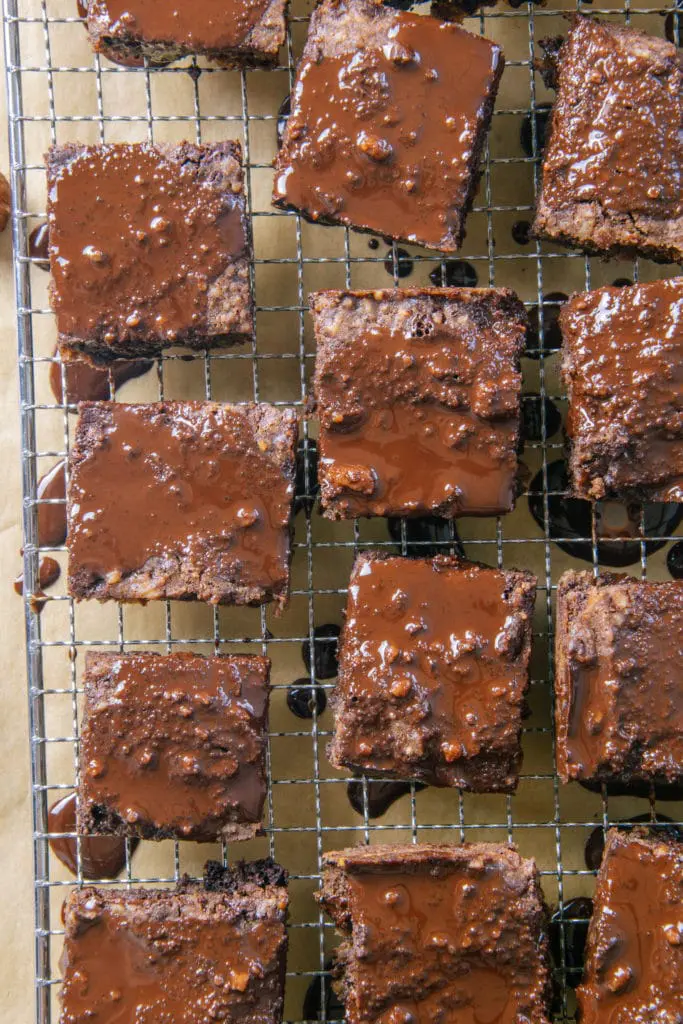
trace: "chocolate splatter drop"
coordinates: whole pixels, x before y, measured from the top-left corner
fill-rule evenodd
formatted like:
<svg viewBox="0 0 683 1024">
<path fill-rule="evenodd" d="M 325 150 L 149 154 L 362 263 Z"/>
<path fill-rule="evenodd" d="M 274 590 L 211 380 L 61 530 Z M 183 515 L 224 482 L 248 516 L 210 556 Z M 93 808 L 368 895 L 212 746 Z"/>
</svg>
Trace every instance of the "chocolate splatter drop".
<svg viewBox="0 0 683 1024">
<path fill-rule="evenodd" d="M 384 262 L 384 267 L 386 271 L 390 276 L 394 277 L 394 269 L 396 265 L 396 274 L 399 279 L 407 277 L 412 273 L 414 265 L 413 260 L 409 253 L 401 248 L 396 249 L 396 263 L 394 263 L 394 257 L 393 250 L 387 253 Z"/>
<path fill-rule="evenodd" d="M 338 639 L 341 631 L 338 625 L 331 623 L 327 623 L 314 627 L 314 678 L 323 680 L 335 677 L 338 672 Z M 302 657 L 307 670 L 311 671 L 311 643 L 308 638 L 302 642 Z"/>
<path fill-rule="evenodd" d="M 558 319 L 562 303 L 568 299 L 567 295 L 561 292 L 551 292 L 544 296 L 542 306 L 540 310 L 538 305 L 533 306 L 528 310 L 529 327 L 527 334 L 525 349 L 525 355 L 530 358 L 539 359 L 541 354 L 547 356 L 561 347 L 561 334 Z M 541 323 L 543 327 L 543 343 L 541 344 L 540 335 Z"/>
<path fill-rule="evenodd" d="M 560 548 L 575 557 L 592 563 L 591 528 L 591 503 L 565 495 L 569 487 L 566 462 L 558 460 L 547 465 L 549 530 L 551 540 L 555 540 Z M 601 564 L 613 567 L 624 567 L 640 561 L 641 543 L 639 530 L 641 513 L 640 506 L 609 502 L 598 502 L 596 506 L 598 541 L 598 556 Z M 662 548 L 666 542 L 655 539 L 659 536 L 671 536 L 683 517 L 683 507 L 670 503 L 648 503 L 644 510 L 645 535 L 649 538 L 645 543 L 646 552 L 650 554 Z M 530 511 L 540 528 L 544 530 L 543 473 L 540 469 L 530 483 L 528 501 Z M 614 512 L 620 517 L 617 523 L 610 521 Z M 615 541 L 608 538 L 624 538 Z"/>
<path fill-rule="evenodd" d="M 457 555 L 464 558 L 465 552 L 454 522 L 435 517 L 426 516 L 402 520 L 395 518 L 388 519 L 388 528 L 390 536 L 397 546 L 398 554 L 404 554 L 403 543 L 402 522 L 405 522 L 406 555 L 426 558 L 441 554 L 449 554 L 452 546 Z"/>
<path fill-rule="evenodd" d="M 327 701 L 325 690 L 319 686 L 311 686 L 309 678 L 303 677 L 294 681 L 287 691 L 287 705 L 295 716 L 302 719 L 312 719 L 314 707 L 317 711 L 320 716 L 326 709 Z"/>
<path fill-rule="evenodd" d="M 476 287 L 478 283 L 478 275 L 473 265 L 464 260 L 448 259 L 433 269 L 429 275 L 431 283 L 437 287 Z"/>
<path fill-rule="evenodd" d="M 562 949 L 562 932 L 564 932 L 564 963 L 567 985 L 574 988 L 579 984 L 583 970 L 585 946 L 589 924 L 593 911 L 593 901 L 586 897 L 577 897 L 565 903 L 552 914 L 549 932 L 551 951 L 555 966 L 560 970 L 563 964 Z"/>
<path fill-rule="evenodd" d="M 542 409 L 545 408 L 545 439 L 551 438 L 559 429 L 562 421 L 561 413 L 555 404 L 547 397 L 542 398 L 539 394 L 528 394 L 522 396 L 521 435 L 523 440 L 531 442 L 541 442 L 544 438 L 542 427 Z"/>
</svg>

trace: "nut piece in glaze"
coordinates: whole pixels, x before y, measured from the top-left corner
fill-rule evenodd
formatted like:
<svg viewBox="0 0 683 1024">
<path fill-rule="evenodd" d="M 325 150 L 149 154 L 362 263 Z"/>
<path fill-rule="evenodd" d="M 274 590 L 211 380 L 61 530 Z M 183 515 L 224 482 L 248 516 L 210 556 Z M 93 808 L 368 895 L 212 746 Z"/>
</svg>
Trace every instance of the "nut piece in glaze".
<svg viewBox="0 0 683 1024">
<path fill-rule="evenodd" d="M 683 276 L 631 286 L 609 287 L 573 295 L 560 311 L 559 321 L 563 342 L 563 375 L 569 398 L 567 432 L 572 444 L 569 466 L 575 496 L 593 500 L 615 497 L 630 501 L 683 502 Z"/>
<path fill-rule="evenodd" d="M 381 1022 L 486 1021 L 548 1024 L 550 987 L 546 910 L 534 862 L 522 859 L 514 848 L 489 844 L 435 845 L 421 843 L 416 846 L 369 846 L 328 853 L 323 857 L 323 885 L 319 900 L 345 938 L 336 952 L 340 996 L 344 999 L 348 1024 Z"/>
<path fill-rule="evenodd" d="M 683 583 L 638 581 L 622 575 L 604 573 L 596 578 L 589 572 L 565 572 L 558 585 L 556 645 L 555 708 L 558 773 L 563 780 L 629 784 L 643 783 L 668 784 L 683 782 Z"/>
<path fill-rule="evenodd" d="M 207 864 L 205 883 L 183 880 L 173 889 L 121 889 L 88 887 L 72 890 L 63 907 L 65 935 L 61 963 L 62 975 L 60 1024 L 81 1024 L 84 1020 L 169 1021 L 185 1024 L 197 1021 L 257 1021 L 261 1024 L 281 1024 L 287 940 L 285 927 L 288 901 L 285 873 L 271 862 L 263 861 L 223 868 L 215 862 Z"/>
<path fill-rule="evenodd" d="M 524 308 L 514 293 L 504 289 L 467 289 L 449 288 L 356 292 L 322 291 L 309 296 L 317 346 L 314 388 L 320 422 L 319 467 L 322 509 L 328 518 L 349 518 L 357 516 L 494 515 L 512 510 L 515 501 L 520 414 L 521 373 L 519 368 L 526 327 Z"/>
<path fill-rule="evenodd" d="M 141 654 L 124 655 L 87 652 L 85 670 L 85 707 L 80 746 L 79 832 L 87 834 L 136 836 L 156 840 L 171 838 L 200 841 L 249 839 L 259 834 L 266 789 L 266 738 L 270 663 L 258 656 L 216 656 L 207 658 L 184 652 L 169 655 Z"/>
<path fill-rule="evenodd" d="M 683 94 L 683 71 L 676 46 L 664 40 L 630 28 L 577 15 L 556 60 L 557 92 L 544 159 L 541 188 L 532 234 L 603 255 L 640 254 L 666 263 L 683 260 L 683 193 L 681 189 Z"/>
<path fill-rule="evenodd" d="M 455 251 L 463 241 L 465 220 L 480 176 L 480 160 L 504 63 L 502 52 L 497 45 L 450 22 L 393 9 L 377 0 L 324 0 L 311 15 L 309 33 L 292 94 L 291 109 L 277 161 L 273 201 L 279 207 L 298 210 L 313 221 L 345 225 L 444 251 Z"/>
<path fill-rule="evenodd" d="M 594 910 L 588 933 L 583 981 L 577 992 L 581 1024 L 648 1024 L 680 1021 L 683 1002 L 683 843 L 639 829 L 626 833 L 612 829 L 608 834 L 594 900 Z"/>
<path fill-rule="evenodd" d="M 86 0 L 86 25 L 94 49 L 116 63 L 141 66 L 145 58 L 153 64 L 164 64 L 192 54 L 202 55 L 224 67 L 242 67 L 270 65 L 276 62 L 279 50 L 285 39 L 285 18 L 286 0 L 202 0 L 198 4 L 179 3 L 173 8 L 156 0 Z"/>
<path fill-rule="evenodd" d="M 105 402 L 81 403 L 70 460 L 68 507 L 69 593 L 77 599 L 140 601 L 159 599 L 198 599 L 214 604 L 258 605 L 273 600 L 282 608 L 288 599 L 292 504 L 294 491 L 297 418 L 293 409 L 278 409 L 268 404 L 233 406 L 212 402 L 170 402 L 139 405 Z"/>
<path fill-rule="evenodd" d="M 200 145 L 119 144 L 92 146 L 74 144 L 52 147 L 47 156 L 49 247 L 51 272 L 50 299 L 56 318 L 60 345 L 102 360 L 158 354 L 165 346 L 180 345 L 201 349 L 246 341 L 253 335 L 253 309 L 248 266 L 249 240 L 246 216 L 241 147 L 235 141 Z"/>
<path fill-rule="evenodd" d="M 340 644 L 339 679 L 331 701 L 335 711 L 335 734 L 327 752 L 334 767 L 402 779 L 417 779 L 430 785 L 458 787 L 475 792 L 512 792 L 516 788 L 521 760 L 521 726 L 527 688 L 536 579 L 528 572 L 491 570 L 447 555 L 425 560 L 364 554 L 357 557 L 351 576 L 345 621 Z"/>
</svg>

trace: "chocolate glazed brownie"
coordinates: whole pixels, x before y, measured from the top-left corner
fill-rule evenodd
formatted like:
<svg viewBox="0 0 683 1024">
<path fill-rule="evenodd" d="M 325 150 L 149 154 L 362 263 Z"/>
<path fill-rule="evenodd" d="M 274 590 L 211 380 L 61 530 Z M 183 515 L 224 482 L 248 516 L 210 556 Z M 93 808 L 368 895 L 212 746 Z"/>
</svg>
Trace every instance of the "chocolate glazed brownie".
<svg viewBox="0 0 683 1024">
<path fill-rule="evenodd" d="M 139 405 L 106 402 L 81 403 L 70 463 L 68 506 L 69 593 L 77 599 L 144 601 L 156 599 L 200 599 L 211 603 L 258 604 L 273 600 L 282 608 L 288 599 L 297 418 L 293 409 L 279 409 L 266 404 L 233 406 L 212 402 L 170 402 Z"/>
<path fill-rule="evenodd" d="M 604 572 L 597 578 L 590 573 L 567 572 L 559 580 L 557 610 L 555 696 L 557 770 L 564 783 L 574 779 L 592 782 L 633 784 L 640 782 L 663 784 L 683 782 L 683 582 L 649 582 Z"/>
<path fill-rule="evenodd" d="M 62 975 L 60 1024 L 85 1024 L 90 1021 L 191 1024 L 224 1020 L 228 1024 L 281 1024 L 287 945 L 286 921 L 288 904 L 287 872 L 272 861 L 265 860 L 225 867 L 213 861 L 206 865 L 204 883 L 182 879 L 174 889 L 123 889 L 86 887 L 73 890 L 64 905 L 65 940 L 61 961 Z"/>
<path fill-rule="evenodd" d="M 198 145 L 185 142 L 177 145 L 117 144 L 94 146 L 71 144 L 53 147 L 47 155 L 49 242 L 51 273 L 50 299 L 56 318 L 60 345 L 102 360 L 158 354 L 163 348 L 177 344 L 200 349 L 246 341 L 253 335 L 253 308 L 249 275 L 250 242 L 246 216 L 241 147 L 235 141 Z"/>
<path fill-rule="evenodd" d="M 322 509 L 328 518 L 349 518 L 355 516 L 492 515 L 510 511 L 516 498 L 521 380 L 520 364 L 527 324 L 524 308 L 515 294 L 507 289 L 446 288 L 313 293 L 310 298 L 317 348 L 314 388 L 320 422 L 320 476 Z"/>
<path fill-rule="evenodd" d="M 323 886 L 319 900 L 345 938 L 336 953 L 336 967 L 348 1024 L 441 1024 L 445 1021 L 548 1024 L 550 991 L 546 910 L 534 862 L 522 859 L 514 848 L 489 844 L 437 845 L 423 843 L 413 846 L 366 846 L 325 854 L 323 861 Z"/>
<path fill-rule="evenodd" d="M 544 155 L 541 188 L 533 230 L 534 235 L 605 255 L 638 254 L 667 263 L 683 260 L 683 72 L 679 52 L 673 44 L 630 28 L 575 15 L 569 35 L 554 60 L 557 96 L 552 112 L 549 138 Z"/>
<path fill-rule="evenodd" d="M 277 161 L 273 201 L 275 205 L 298 210 L 316 222 L 346 225 L 445 251 L 457 250 L 463 238 L 466 213 L 471 206 L 479 176 L 481 155 L 504 62 L 499 46 L 452 23 L 391 9 L 377 0 L 324 0 L 311 15 L 309 33 L 292 95 L 291 109 Z"/>
<path fill-rule="evenodd" d="M 202 656 L 185 652 L 163 655 L 137 653 L 128 655 L 87 652 L 84 677 L 85 707 L 81 729 L 78 815 L 79 831 L 86 834 L 135 836 L 157 840 L 172 838 L 200 841 L 249 839 L 260 833 L 266 789 L 266 743 L 270 661 L 259 656 Z"/>
<path fill-rule="evenodd" d="M 683 845 L 663 830 L 636 829 L 627 833 L 613 830 L 608 833 L 594 900 L 594 909 L 588 932 L 583 981 L 577 991 L 580 1024 L 679 1024 L 683 1017 Z"/>
<path fill-rule="evenodd" d="M 335 711 L 335 735 L 327 752 L 333 765 L 373 775 L 380 774 L 479 792 L 512 792 L 516 789 L 521 758 L 521 730 L 527 687 L 536 578 L 527 572 L 494 570 L 447 556 L 419 559 L 363 553 L 356 558 L 350 581 L 345 623 L 340 644 L 339 677 L 332 701 Z"/>
<path fill-rule="evenodd" d="M 146 57 L 152 64 L 164 64 L 192 54 L 202 55 L 226 67 L 265 66 L 275 63 L 279 50 L 285 39 L 285 24 L 286 0 L 201 0 L 197 3 L 179 2 L 172 6 L 153 0 L 87 0 L 87 29 L 94 48 L 113 61 L 128 65 L 141 65 Z"/>
<path fill-rule="evenodd" d="M 561 309 L 559 317 L 563 349 L 563 377 L 567 387 L 569 403 L 566 430 L 572 444 L 569 464 L 574 494 L 590 500 L 613 497 L 634 501 L 683 502 L 683 276 L 620 288 L 608 287 L 573 295 Z"/>
</svg>

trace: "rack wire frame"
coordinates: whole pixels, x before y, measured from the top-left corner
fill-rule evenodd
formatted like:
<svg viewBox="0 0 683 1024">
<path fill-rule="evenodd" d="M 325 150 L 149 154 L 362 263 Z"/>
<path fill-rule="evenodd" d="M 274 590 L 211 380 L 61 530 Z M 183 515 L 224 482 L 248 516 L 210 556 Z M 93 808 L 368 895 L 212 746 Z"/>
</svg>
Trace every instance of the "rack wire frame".
<svg viewBox="0 0 683 1024">
<path fill-rule="evenodd" d="M 249 112 L 247 76 L 270 72 L 257 69 L 241 72 L 241 114 L 216 116 L 201 114 L 197 61 L 162 69 L 121 69 L 94 55 L 89 66 L 63 67 L 52 62 L 51 31 L 55 25 L 69 25 L 82 33 L 81 18 L 50 16 L 50 0 L 3 0 L 12 208 L 21 416 L 24 602 L 28 685 L 35 889 L 36 1020 L 41 1024 L 54 1020 L 51 991 L 60 980 L 51 961 L 51 937 L 62 933 L 49 908 L 51 888 L 83 883 L 80 842 L 77 838 L 78 874 L 75 884 L 50 878 L 47 812 L 51 796 L 72 788 L 71 783 L 50 784 L 46 752 L 49 743 L 72 743 L 74 750 L 74 777 L 78 775 L 78 685 L 75 654 L 80 647 L 111 645 L 122 651 L 141 642 L 171 651 L 176 644 L 211 644 L 217 649 L 251 642 L 275 660 L 280 643 L 325 643 L 314 635 L 316 596 L 345 593 L 344 587 L 315 586 L 312 563 L 314 549 L 329 547 L 395 547 L 395 541 L 363 540 L 360 523 L 354 522 L 353 540 L 314 541 L 311 526 L 314 486 L 306 409 L 308 353 L 304 341 L 306 302 L 303 271 L 308 264 L 340 262 L 349 288 L 353 263 L 384 261 L 384 257 L 352 256 L 349 229 L 345 229 L 343 257 L 306 256 L 301 219 L 296 213 L 251 210 L 251 174 L 270 165 L 251 161 L 249 131 L 255 121 L 275 121 L 279 113 L 255 114 Z M 294 544 L 295 558 L 306 559 L 306 587 L 293 593 L 308 600 L 308 630 L 303 636 L 274 637 L 268 629 L 265 608 L 260 611 L 260 630 L 256 636 L 225 636 L 215 608 L 212 635 L 180 639 L 173 636 L 170 602 L 166 602 L 164 636 L 133 639 L 124 637 L 123 608 L 118 605 L 118 638 L 81 639 L 76 636 L 74 603 L 69 597 L 47 597 L 68 604 L 69 630 L 60 640 L 43 640 L 37 596 L 41 553 L 38 538 L 37 460 L 44 456 L 68 457 L 70 405 L 46 405 L 36 400 L 36 373 L 53 360 L 34 352 L 34 317 L 51 316 L 51 310 L 32 306 L 28 221 L 40 212 L 27 208 L 27 172 L 43 169 L 26 161 L 25 124 L 42 121 L 49 124 L 51 139 L 55 143 L 59 123 L 95 120 L 101 141 L 105 141 L 105 125 L 115 121 L 145 122 L 149 140 L 154 141 L 155 125 L 164 120 L 186 121 L 197 142 L 202 141 L 202 126 L 209 121 L 237 122 L 242 129 L 248 208 L 253 217 L 294 217 L 296 234 L 296 257 L 256 257 L 251 265 L 252 285 L 257 264 L 294 263 L 297 274 L 296 292 L 290 305 L 257 307 L 257 311 L 296 313 L 298 324 L 298 346 L 296 352 L 258 353 L 256 340 L 248 351 L 213 351 L 203 360 L 206 399 L 212 398 L 212 364 L 219 359 L 251 361 L 251 401 L 260 399 L 259 366 L 265 359 L 292 359 L 298 361 L 303 434 L 305 489 L 308 496 L 303 540 L 300 529 Z M 471 829 L 488 829 L 495 840 L 513 841 L 513 830 L 551 828 L 554 832 L 555 864 L 541 870 L 556 881 L 560 913 L 564 911 L 564 879 L 589 872 L 563 865 L 562 828 L 594 825 L 594 821 L 569 821 L 562 815 L 557 774 L 528 776 L 552 784 L 554 812 L 549 820 L 529 822 L 514 821 L 514 797 L 507 796 L 505 813 L 498 821 L 467 822 L 462 792 L 458 794 L 458 818 L 448 826 L 419 821 L 415 786 L 411 786 L 409 824 L 387 826 L 369 817 L 368 779 L 361 780 L 364 810 L 361 824 L 337 828 L 365 843 L 389 828 L 414 844 L 433 829 L 452 828 L 454 841 L 464 841 Z M 310 732 L 270 733 L 312 740 L 312 777 L 273 780 L 268 752 L 267 836 L 271 854 L 276 854 L 276 837 L 283 832 L 315 833 L 318 871 L 311 875 L 292 873 L 292 877 L 319 883 L 324 834 L 336 829 L 322 822 L 321 793 L 324 786 L 346 784 L 346 779 L 324 777 L 320 769 L 321 747 L 330 732 L 320 728 L 314 704 Z M 498 262 L 516 257 L 497 253 L 491 216 L 498 211 L 528 212 L 532 205 L 495 204 L 491 168 L 498 163 L 528 162 L 533 169 L 534 195 L 538 188 L 539 129 L 534 64 L 537 52 L 537 22 L 566 11 L 553 7 L 535 7 L 531 0 L 518 9 L 484 9 L 477 18 L 481 33 L 492 19 L 526 19 L 528 26 L 528 59 L 511 63 L 529 69 L 529 107 L 505 108 L 505 78 L 495 113 L 531 114 L 532 157 L 494 158 L 485 146 L 481 198 L 473 209 L 487 216 L 486 250 L 466 258 L 485 265 L 493 286 Z M 558 493 L 548 489 L 549 455 L 562 445 L 547 439 L 545 402 L 540 401 L 542 468 L 543 537 L 505 537 L 501 517 L 495 520 L 496 565 L 504 566 L 504 545 L 542 544 L 544 570 L 538 589 L 546 625 L 533 638 L 547 649 L 547 674 L 531 684 L 548 687 L 552 679 L 552 553 L 558 537 L 551 538 L 548 501 Z M 97 114 L 93 117 L 58 113 L 53 76 L 65 71 L 92 75 L 97 97 Z M 155 114 L 152 92 L 152 76 L 187 72 L 190 68 L 194 84 L 193 116 Z M 103 79 L 112 74 L 141 74 L 145 83 L 146 115 L 104 114 Z M 316 826 L 278 826 L 273 803 L 273 786 L 281 784 L 312 786 Z M 326 922 L 318 909 L 309 921 L 293 921 L 289 927 L 318 930 L 318 961 L 305 971 L 290 971 L 288 975 L 319 978 L 320 1001 L 316 1021 L 327 1022 Z M 545 252 L 537 242 L 525 256 L 535 268 L 537 309 L 545 303 L 545 262 L 583 260 L 586 289 L 591 287 L 591 261 L 578 252 Z M 60 693 L 71 694 L 73 728 L 71 736 L 51 736 L 45 722 L 45 696 Z M 40 451 L 35 415 L 46 409 L 63 410 L 64 450 Z M 69 690 L 46 687 L 43 655 L 48 647 L 61 647 L 72 662 Z M 626 0 L 622 9 L 578 6 L 583 12 L 622 16 L 628 24 L 632 13 L 672 15 L 675 35 L 680 46 L 683 17 L 679 7 L 638 7 Z M 554 970 L 558 983 L 557 1020 L 572 1019 L 564 929 L 558 931 L 560 955 Z M 48 113 L 25 111 L 22 87 L 26 74 L 43 73 L 47 76 Z M 19 26 L 34 23 L 43 27 L 44 63 L 23 62 Z M 128 844 L 124 877 L 113 884 L 173 882 L 180 877 L 180 850 L 176 842 L 173 876 L 141 879 L 135 876 Z M 547 397 L 544 322 L 539 318 L 538 382 L 541 399 Z M 291 28 L 308 17 L 291 16 L 283 66 L 291 86 L 296 65 Z M 676 535 L 646 537 L 644 511 L 640 521 L 640 573 L 647 577 L 647 541 L 676 540 Z M 593 573 L 600 573 L 597 515 L 593 506 L 591 535 L 583 539 L 591 546 Z M 168 352 L 156 360 L 159 400 L 164 398 L 163 362 L 183 357 Z M 390 250 L 393 284 L 400 285 L 400 252 L 395 242 Z M 602 788 L 601 823 L 606 829 L 611 821 L 608 794 Z M 444 257 L 424 252 L 411 258 L 445 268 Z M 400 548 L 408 553 L 407 524 L 402 520 Z M 650 817 L 656 823 L 657 809 L 654 789 L 649 796 Z M 456 535 L 442 541 L 444 551 L 455 551 Z M 310 685 L 332 687 L 316 681 L 311 657 Z M 551 719 L 541 729 L 552 742 Z M 20 15 L 25 3 L 40 14 Z M 639 280 L 639 261 L 633 263 L 633 281 Z M 201 68 L 201 74 L 221 73 L 218 69 Z M 471 537 L 467 545 L 491 543 Z M 516 562 L 523 562 L 523 548 L 515 552 Z"/>
</svg>

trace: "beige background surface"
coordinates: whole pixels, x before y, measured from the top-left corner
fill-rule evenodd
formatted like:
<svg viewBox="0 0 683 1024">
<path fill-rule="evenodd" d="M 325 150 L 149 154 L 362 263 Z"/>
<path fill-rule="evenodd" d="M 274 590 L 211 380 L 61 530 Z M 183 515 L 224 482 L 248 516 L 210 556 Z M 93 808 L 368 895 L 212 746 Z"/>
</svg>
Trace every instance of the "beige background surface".
<svg viewBox="0 0 683 1024">
<path fill-rule="evenodd" d="M 5 1020 L 28 1024 L 33 1020 L 33 907 L 32 884 L 33 873 L 29 790 L 29 749 L 27 739 L 27 711 L 23 608 L 12 587 L 12 580 L 20 569 L 21 513 L 19 455 L 19 430 L 16 333 L 14 315 L 14 288 L 12 275 L 10 225 L 0 238 L 0 407 L 0 445 L 3 483 L 0 495 L 0 564 L 2 568 L 0 590 L 0 671 L 2 679 L 2 784 L 0 788 L 0 884 L 2 888 L 3 923 L 0 944 L 0 1012 Z M 3 54 L 3 81 L 0 90 L 0 171 L 8 175 L 8 157 Z"/>
<path fill-rule="evenodd" d="M 3 485 L 0 501 L 0 535 L 5 583 L 1 589 L 4 784 L 0 790 L 0 851 L 5 918 L 0 940 L 0 993 L 2 1018 L 20 1024 L 33 1020 L 32 863 L 22 606 L 10 587 L 19 565 L 18 405 L 9 234 L 0 235 L 0 336 L 4 357 L 1 368 Z M 543 878 L 548 900 L 556 904 L 560 880 L 565 898 L 592 890 L 593 878 L 583 873 L 582 845 L 591 826 L 603 819 L 600 799 L 574 786 L 557 793 L 552 782 L 544 593 L 537 607 L 531 718 L 524 738 L 526 778 L 512 802 L 500 797 L 471 798 L 429 790 L 417 795 L 414 821 L 407 797 L 376 823 L 389 830 L 368 832 L 371 841 L 408 841 L 415 823 L 421 840 L 460 837 L 446 826 L 466 823 L 468 838 L 492 838 L 478 826 L 495 821 L 505 829 L 494 836 L 503 841 L 508 834 L 547 871 L 554 871 L 559 844 L 568 874 Z M 277 829 L 308 829 L 273 833 L 275 854 L 300 877 L 292 883 L 293 921 L 299 924 L 319 921 L 312 897 L 319 850 L 363 841 L 362 820 L 347 806 L 345 790 L 324 757 L 325 736 L 312 737 L 310 724 L 293 719 L 285 704 L 286 684 L 305 673 L 295 638 L 308 630 L 308 602 L 298 593 L 283 619 L 221 609 L 219 620 L 224 652 L 235 649 L 230 638 L 262 636 L 265 623 L 279 642 L 269 644 L 277 687 L 272 702 L 273 821 Z M 533 568 L 545 583 L 542 536 L 521 498 L 517 512 L 501 521 L 499 534 L 494 520 L 461 523 L 461 532 L 471 554 L 495 565 L 497 535 L 503 542 L 504 564 Z M 294 591 L 313 583 L 315 622 L 339 621 L 344 594 L 326 592 L 346 585 L 352 547 L 314 547 L 309 565 L 303 548 L 296 549 Z M 298 268 L 295 264 L 256 267 L 257 302 L 264 306 L 290 305 L 313 287 L 343 285 L 344 264 Z M 486 19 L 486 34 L 503 40 L 510 62 L 503 79 L 498 107 L 523 112 L 529 103 L 528 28 L 526 16 L 507 20 Z M 215 118 L 202 124 L 203 139 L 241 136 L 240 124 L 229 117 L 242 111 L 238 77 L 225 72 L 200 78 L 202 112 Z M 537 265 L 510 240 L 510 226 L 519 215 L 505 210 L 492 218 L 497 253 L 511 257 L 492 264 L 496 284 L 515 286 L 526 301 L 535 301 Z M 136 853 L 132 869 L 141 877 L 172 877 L 179 870 L 199 871 L 206 856 L 215 851 L 185 843 L 176 862 L 173 844 L 146 844 Z M 298 354 L 298 314 L 269 310 L 259 313 L 258 349 L 263 355 Z M 299 362 L 263 360 L 259 365 L 260 396 L 266 400 L 301 401 Z M 152 73 L 154 113 L 192 115 L 193 97 L 190 76 Z M 533 201 L 531 165 L 495 165 L 490 176 L 495 204 Z M 260 217 L 254 223 L 257 256 L 295 256 L 294 219 Z M 108 75 L 103 86 L 106 112 L 145 114 L 146 102 L 139 75 Z M 249 73 L 249 113 L 273 115 L 288 86 L 285 72 Z M 231 360 L 213 363 L 214 396 L 223 400 L 252 398 L 251 366 Z M 65 25 L 52 30 L 54 63 L 89 66 L 93 62 L 81 26 Z M 543 248 L 544 291 L 582 287 L 585 270 L 583 259 L 553 259 L 553 250 Z M 165 362 L 162 373 L 167 397 L 199 397 L 204 393 L 201 364 Z M 92 82 L 67 73 L 56 82 L 57 101 L 71 112 L 96 112 Z M 122 620 L 125 639 L 164 636 L 163 608 L 151 605 L 144 609 L 126 609 Z M 111 607 L 79 607 L 75 616 L 79 637 L 116 637 L 117 624 Z M 212 617 L 199 606 L 172 609 L 173 636 L 188 641 L 212 633 Z M 346 242 L 342 230 L 302 226 L 305 255 L 342 257 Z M 316 930 L 293 929 L 289 971 L 305 973 L 320 966 Z M 519 158 L 520 113 L 494 120 L 491 142 L 493 156 Z M 252 161 L 267 165 L 276 148 L 273 120 L 252 123 Z M 355 539 L 351 525 L 327 525 L 313 516 L 310 535 L 318 545 L 349 543 Z M 49 782 L 70 784 L 74 776 L 71 745 L 62 745 L 49 760 Z M 486 253 L 487 217 L 481 211 L 472 215 L 464 255 L 471 259 Z M 48 727 L 51 736 L 69 734 L 73 707 L 70 699 L 49 701 Z M 67 638 L 66 601 L 47 607 L 42 621 L 46 637 Z M 381 262 L 353 264 L 352 284 L 390 286 Z M 588 262 L 594 285 L 633 274 L 632 264 Z M 267 212 L 271 173 L 265 165 L 251 173 L 255 209 Z M 62 413 L 41 414 L 41 447 L 61 444 Z M 106 139 L 146 139 L 145 118 L 135 123 L 109 122 Z M 49 659 L 49 685 L 69 685 L 71 667 L 64 649 Z M 37 352 L 48 357 L 54 340 L 51 317 L 35 317 Z M 156 139 L 194 137 L 194 121 L 157 123 Z M 289 978 L 286 1016 L 297 1020 L 307 977 Z M 76 123 L 59 125 L 58 139 L 96 140 L 96 124 Z M 46 76 L 32 77 L 26 110 L 46 111 Z M 152 374 L 127 388 L 125 398 L 156 399 L 156 380 Z M 647 810 L 647 801 L 610 800 L 610 819 Z M 551 546 L 551 582 L 568 566 L 586 567 Z M 360 541 L 388 541 L 382 521 L 360 525 Z M 45 125 L 31 131 L 32 159 L 38 159 L 48 140 Z M 32 176 L 30 209 L 44 209 L 44 182 Z M 26 36 L 31 56 L 43 61 L 42 29 Z M 350 253 L 368 260 L 367 237 L 350 234 Z M 525 360 L 525 389 L 538 390 L 538 363 Z M 49 12 L 73 17 L 73 0 L 48 0 Z M 547 17 L 537 29 L 537 37 L 563 30 L 561 18 Z M 556 356 L 546 361 L 547 383 L 555 394 L 559 389 Z M 418 264 L 406 284 L 426 284 L 432 264 Z M 46 275 L 34 269 L 35 304 L 44 304 Z M 664 551 L 651 558 L 649 575 L 665 577 Z M 261 839 L 229 855 L 262 855 L 267 843 Z M 46 363 L 38 370 L 38 396 L 49 402 Z M 71 877 L 51 858 L 50 879 L 68 883 Z M 673 271 L 642 263 L 641 276 L 661 276 Z M 296 542 L 306 542 L 307 523 L 301 514 L 296 521 Z M 319 799 L 324 832 L 315 834 L 314 800 Z M 540 452 L 527 450 L 523 456 L 533 470 L 539 465 Z M 53 891 L 53 927 L 65 889 Z M 0 137 L 0 169 L 7 169 L 6 135 Z M 487 285 L 488 261 L 476 261 L 481 284 Z M 682 805 L 661 805 L 664 812 L 681 819 Z M 662 18 L 651 16 L 646 26 L 661 33 Z M 329 709 L 321 720 L 322 732 L 332 727 Z M 308 354 L 313 352 L 308 324 L 305 341 Z M 39 10 L 37 0 L 25 0 L 26 9 Z M 524 547 L 508 542 L 520 537 L 530 540 Z M 291 784 L 315 776 L 320 783 Z M 73 678 L 81 678 L 81 654 Z M 63 578 L 54 593 L 65 595 Z M 537 79 L 538 97 L 547 98 Z M 56 961 L 60 940 L 52 942 Z"/>
</svg>

